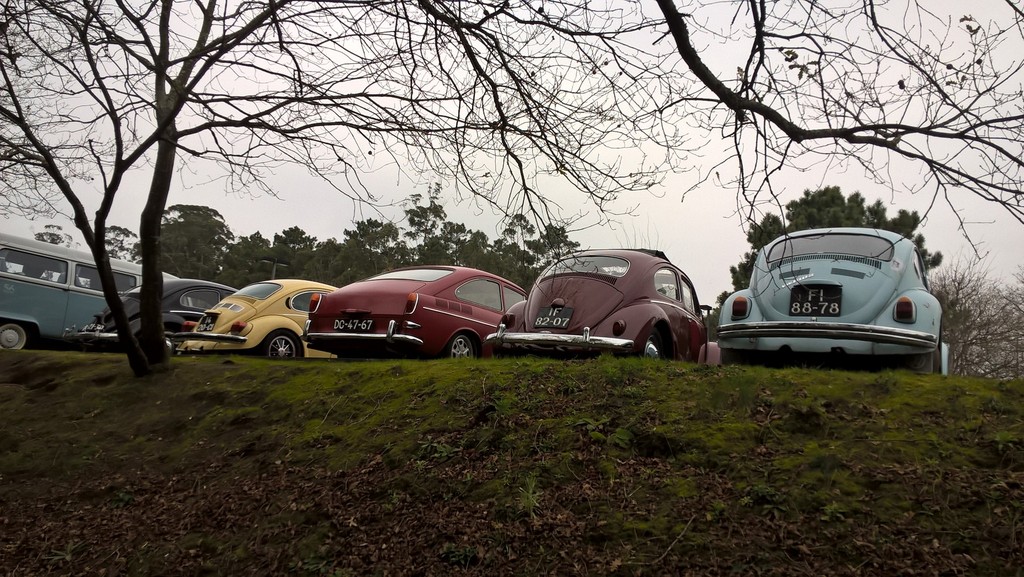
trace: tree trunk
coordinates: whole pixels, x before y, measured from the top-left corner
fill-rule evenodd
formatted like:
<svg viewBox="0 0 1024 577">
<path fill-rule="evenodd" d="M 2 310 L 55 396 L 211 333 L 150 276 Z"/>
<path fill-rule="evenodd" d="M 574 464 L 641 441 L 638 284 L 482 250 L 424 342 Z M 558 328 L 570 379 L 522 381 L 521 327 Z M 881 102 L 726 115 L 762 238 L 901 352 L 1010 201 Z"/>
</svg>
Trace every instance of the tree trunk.
<svg viewBox="0 0 1024 577">
<path fill-rule="evenodd" d="M 170 125 L 158 145 L 150 191 L 140 219 L 140 254 L 144 265 L 140 301 L 140 316 L 141 326 L 139 344 L 144 355 L 151 367 L 164 366 L 169 362 L 169 356 L 162 316 L 163 274 L 159 267 L 161 254 L 160 233 L 161 222 L 166 204 L 172 179 L 176 152 L 175 127 Z"/>
</svg>

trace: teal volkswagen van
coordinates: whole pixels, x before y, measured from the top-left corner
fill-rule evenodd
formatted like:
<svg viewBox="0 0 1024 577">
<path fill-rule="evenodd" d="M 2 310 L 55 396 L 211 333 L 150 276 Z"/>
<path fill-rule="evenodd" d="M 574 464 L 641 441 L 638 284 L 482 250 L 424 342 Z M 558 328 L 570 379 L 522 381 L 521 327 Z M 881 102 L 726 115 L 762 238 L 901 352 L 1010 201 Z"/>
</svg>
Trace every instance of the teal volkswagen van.
<svg viewBox="0 0 1024 577">
<path fill-rule="evenodd" d="M 48 340 L 58 340 L 90 322 L 96 312 L 106 307 L 97 270 L 90 252 L 0 233 L 0 349 L 19 349 Z M 141 284 L 142 266 L 130 262 L 111 259 L 111 265 L 119 293 Z"/>
</svg>

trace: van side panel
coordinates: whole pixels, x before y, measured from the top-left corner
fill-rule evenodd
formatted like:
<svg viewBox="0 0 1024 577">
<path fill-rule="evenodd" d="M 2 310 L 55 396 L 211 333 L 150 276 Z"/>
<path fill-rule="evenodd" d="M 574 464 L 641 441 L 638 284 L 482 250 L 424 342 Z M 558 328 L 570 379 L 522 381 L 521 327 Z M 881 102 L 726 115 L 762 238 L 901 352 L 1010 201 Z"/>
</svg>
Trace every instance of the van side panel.
<svg viewBox="0 0 1024 577">
<path fill-rule="evenodd" d="M 0 321 L 15 321 L 35 336 L 47 339 L 61 339 L 67 329 L 84 327 L 106 306 L 91 253 L 0 233 Z M 111 259 L 111 264 L 120 289 L 137 285 L 141 280 L 141 265 Z"/>
<path fill-rule="evenodd" d="M 42 280 L 16 276 L 5 272 L 0 272 L 0 318 L 17 321 L 35 327 L 38 335 L 44 338 L 60 338 L 63 332 L 68 300 L 66 286 Z"/>
</svg>

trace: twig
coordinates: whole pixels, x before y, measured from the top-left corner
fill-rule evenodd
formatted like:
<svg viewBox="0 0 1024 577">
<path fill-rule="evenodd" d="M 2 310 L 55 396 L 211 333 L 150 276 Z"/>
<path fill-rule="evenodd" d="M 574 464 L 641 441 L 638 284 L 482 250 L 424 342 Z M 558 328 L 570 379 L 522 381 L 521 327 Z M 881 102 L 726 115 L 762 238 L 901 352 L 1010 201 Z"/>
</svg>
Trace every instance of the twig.
<svg viewBox="0 0 1024 577">
<path fill-rule="evenodd" d="M 688 530 L 693 521 L 697 517 L 694 514 L 689 520 L 682 530 L 662 554 L 656 559 L 650 562 L 638 563 L 627 563 L 627 565 L 634 565 L 638 566 L 659 564 Z"/>
</svg>

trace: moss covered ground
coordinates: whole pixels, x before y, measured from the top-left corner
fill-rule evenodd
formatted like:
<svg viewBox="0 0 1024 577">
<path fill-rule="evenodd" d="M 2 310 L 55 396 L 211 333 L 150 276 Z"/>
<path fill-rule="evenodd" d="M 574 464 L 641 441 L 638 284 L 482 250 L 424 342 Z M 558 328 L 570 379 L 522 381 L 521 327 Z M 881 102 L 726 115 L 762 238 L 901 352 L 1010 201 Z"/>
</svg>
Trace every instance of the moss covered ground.
<svg viewBox="0 0 1024 577">
<path fill-rule="evenodd" d="M 585 361 L 530 359 L 347 362 L 318 360 L 284 362 L 242 357 L 174 358 L 168 371 L 137 380 L 120 355 L 35 351 L 0 352 L 0 575 L 724 575 L 1024 575 L 1024 383 L 903 373 L 719 367 L 607 357 Z"/>
</svg>

